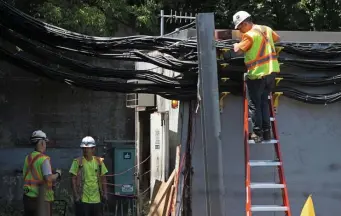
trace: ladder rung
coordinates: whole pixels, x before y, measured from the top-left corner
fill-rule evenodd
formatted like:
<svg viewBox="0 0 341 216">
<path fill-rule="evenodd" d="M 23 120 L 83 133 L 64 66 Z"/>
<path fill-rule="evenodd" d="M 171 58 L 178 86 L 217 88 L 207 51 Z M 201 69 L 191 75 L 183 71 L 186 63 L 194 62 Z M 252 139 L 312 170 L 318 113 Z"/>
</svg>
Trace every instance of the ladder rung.
<svg viewBox="0 0 341 216">
<path fill-rule="evenodd" d="M 251 183 L 250 186 L 250 188 L 255 189 L 270 189 L 283 188 L 285 187 L 284 184 L 274 183 Z"/>
<path fill-rule="evenodd" d="M 264 141 L 257 143 L 253 140 L 249 140 L 248 143 L 251 144 L 274 144 L 278 143 L 278 140 L 272 139 L 273 140 L 265 141 Z"/>
<path fill-rule="evenodd" d="M 274 121 L 276 119 L 274 117 L 270 117 L 270 121 Z M 249 121 L 251 121 L 251 118 L 248 118 Z"/>
<path fill-rule="evenodd" d="M 288 209 L 289 208 L 285 206 L 275 205 L 254 205 L 251 207 L 251 211 L 254 212 L 265 212 L 282 211 L 287 211 Z"/>
<path fill-rule="evenodd" d="M 249 163 L 250 166 L 255 166 L 253 167 L 258 166 L 280 166 L 281 164 L 281 162 L 273 160 L 250 160 Z"/>
</svg>

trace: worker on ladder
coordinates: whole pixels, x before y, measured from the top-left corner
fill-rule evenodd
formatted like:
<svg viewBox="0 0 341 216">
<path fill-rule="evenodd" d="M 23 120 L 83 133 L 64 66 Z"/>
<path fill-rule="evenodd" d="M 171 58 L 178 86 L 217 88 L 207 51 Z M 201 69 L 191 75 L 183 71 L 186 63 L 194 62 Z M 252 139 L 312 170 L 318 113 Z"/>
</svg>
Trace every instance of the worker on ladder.
<svg viewBox="0 0 341 216">
<path fill-rule="evenodd" d="M 253 131 L 250 135 L 250 139 L 252 139 L 256 142 L 260 142 L 263 140 L 271 140 L 271 128 L 269 104 L 268 96 L 272 91 L 275 85 L 275 74 L 281 71 L 280 70 L 277 54 L 275 49 L 274 42 L 278 42 L 280 39 L 279 35 L 268 26 L 254 24 L 249 13 L 245 11 L 240 11 L 233 15 L 233 21 L 235 28 L 239 30 L 242 34 L 242 40 L 238 43 L 234 43 L 234 51 L 237 53 L 244 53 L 244 61 L 247 68 L 246 81 L 249 98 L 249 109 L 253 125 Z"/>
<path fill-rule="evenodd" d="M 35 147 L 34 151 L 26 156 L 23 168 L 24 184 L 24 193 L 23 197 L 24 209 L 24 216 L 38 216 L 38 207 L 39 185 L 43 185 L 45 193 L 44 196 L 46 206 L 44 210 L 47 210 L 46 216 L 52 216 L 52 203 L 54 199 L 53 183 L 57 181 L 61 176 L 61 170 L 57 169 L 55 174 L 53 174 L 49 157 L 43 153 L 47 152 L 46 151 L 48 139 L 45 133 L 41 129 L 33 132 L 30 138 L 30 143 Z"/>
<path fill-rule="evenodd" d="M 75 202 L 76 212 L 76 216 L 100 216 L 103 214 L 102 207 L 102 202 L 107 200 L 107 184 L 105 175 L 108 171 L 104 163 L 102 158 L 94 156 L 96 144 L 94 139 L 90 136 L 85 136 L 82 140 L 80 147 L 82 148 L 83 152 L 83 156 L 75 159 L 73 161 L 69 172 L 73 175 L 72 180 L 72 185 Z"/>
</svg>

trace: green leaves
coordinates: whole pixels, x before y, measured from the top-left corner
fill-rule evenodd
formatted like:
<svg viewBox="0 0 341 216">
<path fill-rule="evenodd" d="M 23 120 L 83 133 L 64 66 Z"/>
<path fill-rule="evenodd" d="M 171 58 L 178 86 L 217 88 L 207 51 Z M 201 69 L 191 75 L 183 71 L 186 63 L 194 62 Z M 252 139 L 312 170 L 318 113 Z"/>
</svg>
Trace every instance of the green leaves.
<svg viewBox="0 0 341 216">
<path fill-rule="evenodd" d="M 81 33 L 91 35 L 106 35 L 108 34 L 106 26 L 106 16 L 99 8 L 95 6 L 91 6 L 87 4 L 72 4 L 72 2 L 67 2 L 60 0 L 48 0 L 37 7 L 36 11 L 35 16 L 42 19 L 47 22 L 61 27 Z"/>
<path fill-rule="evenodd" d="M 81 33 L 100 36 L 110 36 L 115 35 L 119 27 L 127 27 L 143 34 L 156 34 L 159 30 L 159 14 L 162 7 L 168 14 L 171 9 L 179 11 L 196 13 L 201 12 L 216 12 L 216 28 L 232 28 L 232 17 L 234 13 L 240 10 L 245 10 L 251 13 L 256 23 L 268 25 L 277 30 L 306 30 L 339 31 L 341 27 L 341 0 L 255 0 L 251 1 L 243 0 L 138 0 L 59 0 L 16 0 L 16 6 L 20 9 L 48 22 L 67 29 Z M 175 26 L 170 24 L 166 26 L 173 28 Z"/>
<path fill-rule="evenodd" d="M 145 31 L 156 32 L 158 28 L 159 20 L 157 14 L 158 16 L 160 9 L 161 11 L 161 4 L 157 2 L 154 0 L 145 0 L 143 4 L 130 6 L 130 11 L 135 17 L 137 21 L 135 26 L 141 29 L 144 29 Z"/>
<path fill-rule="evenodd" d="M 161 5 L 157 0 L 151 0 L 139 1 L 138 3 L 130 4 L 125 0 L 91 0 L 87 1 L 77 0 L 41 0 L 44 1 L 31 7 L 33 10 L 27 10 L 36 17 L 41 19 L 47 22 L 70 30 L 89 35 L 104 36 L 111 36 L 115 34 L 119 26 L 125 26 L 138 31 L 152 32 L 158 29 L 158 15 Z"/>
</svg>

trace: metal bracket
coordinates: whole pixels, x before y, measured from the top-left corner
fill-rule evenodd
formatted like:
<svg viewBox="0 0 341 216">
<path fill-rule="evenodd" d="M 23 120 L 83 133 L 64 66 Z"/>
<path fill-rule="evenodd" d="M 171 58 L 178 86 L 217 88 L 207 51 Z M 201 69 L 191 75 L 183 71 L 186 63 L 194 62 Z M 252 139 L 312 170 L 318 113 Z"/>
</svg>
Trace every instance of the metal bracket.
<svg viewBox="0 0 341 216">
<path fill-rule="evenodd" d="M 231 50 L 229 49 L 231 48 L 220 48 L 222 49 L 218 49 L 220 50 L 218 58 L 220 59 L 224 59 L 224 53 L 225 53 Z"/>
<path fill-rule="evenodd" d="M 276 77 L 275 80 L 276 82 L 276 86 L 278 86 L 279 82 L 284 79 L 280 77 Z"/>
<path fill-rule="evenodd" d="M 273 100 L 274 112 L 277 113 L 277 111 L 279 100 L 279 96 L 283 94 L 283 92 L 277 92 L 273 93 Z M 281 77 L 276 77 L 275 80 L 276 84 L 276 88 L 278 86 L 280 81 L 284 79 Z"/>
<path fill-rule="evenodd" d="M 223 111 L 223 107 L 224 103 L 223 102 L 224 98 L 231 92 L 222 92 L 220 95 L 219 103 L 220 109 L 220 113 L 224 112 Z"/>
<path fill-rule="evenodd" d="M 224 68 L 225 68 L 230 64 L 226 63 L 221 63 L 223 64 L 219 64 Z"/>
<path fill-rule="evenodd" d="M 284 93 L 282 92 L 277 92 L 273 93 L 273 104 L 275 113 L 277 113 L 277 109 L 279 102 L 279 97 Z"/>
<path fill-rule="evenodd" d="M 220 94 L 219 103 L 220 109 L 220 113 L 224 112 L 223 111 L 223 102 L 224 98 L 231 92 L 223 92 Z M 225 77 L 220 79 L 224 82 L 225 82 L 231 78 Z M 228 65 L 227 62 L 226 64 Z"/>
<path fill-rule="evenodd" d="M 222 81 L 225 82 L 231 78 L 224 77 L 226 78 L 221 78 Z"/>
<path fill-rule="evenodd" d="M 275 49 L 278 56 L 280 53 L 284 48 L 285 47 L 280 46 L 276 46 Z"/>
</svg>

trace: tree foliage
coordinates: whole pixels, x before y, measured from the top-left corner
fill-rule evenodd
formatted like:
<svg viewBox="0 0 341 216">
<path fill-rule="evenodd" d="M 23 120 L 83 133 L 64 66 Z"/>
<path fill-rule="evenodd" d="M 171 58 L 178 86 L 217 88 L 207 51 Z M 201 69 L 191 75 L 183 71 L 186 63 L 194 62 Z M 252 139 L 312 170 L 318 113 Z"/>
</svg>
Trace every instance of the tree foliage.
<svg viewBox="0 0 341 216">
<path fill-rule="evenodd" d="M 197 13 L 202 12 L 215 12 L 216 16 L 216 24 L 217 28 L 232 28 L 232 17 L 235 12 L 239 10 L 245 10 L 252 14 L 254 19 L 258 23 L 268 25 L 278 30 L 304 30 L 327 31 L 339 31 L 341 26 L 341 0 L 254 0 L 250 1 L 246 0 L 138 0 L 33 0 L 14 0 L 17 7 L 22 10 L 32 15 L 45 21 L 73 31 L 91 35 L 104 36 L 114 35 L 118 28 L 126 27 L 142 33 L 151 34 L 158 34 L 159 30 L 159 18 L 160 8 L 164 9 L 168 14 L 171 9 L 178 11 Z M 174 29 L 174 24 L 167 24 L 168 28 Z"/>
</svg>

